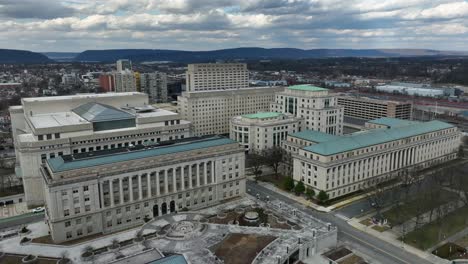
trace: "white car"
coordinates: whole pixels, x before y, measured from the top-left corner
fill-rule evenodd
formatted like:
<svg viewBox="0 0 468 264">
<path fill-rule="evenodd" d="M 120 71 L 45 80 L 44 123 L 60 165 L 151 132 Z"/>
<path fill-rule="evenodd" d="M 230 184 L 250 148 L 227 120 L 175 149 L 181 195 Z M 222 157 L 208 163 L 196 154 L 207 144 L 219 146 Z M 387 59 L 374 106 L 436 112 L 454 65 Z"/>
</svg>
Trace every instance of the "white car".
<svg viewBox="0 0 468 264">
<path fill-rule="evenodd" d="M 32 210 L 33 213 L 38 213 L 46 211 L 45 210 L 45 208 L 43 207 L 38 207 Z"/>
</svg>

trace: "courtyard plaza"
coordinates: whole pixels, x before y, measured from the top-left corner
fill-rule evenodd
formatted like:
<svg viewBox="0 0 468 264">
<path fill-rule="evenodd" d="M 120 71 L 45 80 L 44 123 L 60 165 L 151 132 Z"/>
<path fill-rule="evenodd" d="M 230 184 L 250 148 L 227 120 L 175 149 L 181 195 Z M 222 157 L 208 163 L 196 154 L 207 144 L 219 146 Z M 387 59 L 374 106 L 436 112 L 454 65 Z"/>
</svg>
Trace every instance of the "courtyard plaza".
<svg viewBox="0 0 468 264">
<path fill-rule="evenodd" d="M 155 248 L 158 252 L 183 255 L 191 263 L 246 263 L 234 259 L 232 254 L 245 254 L 249 259 L 249 263 L 270 264 L 282 263 L 295 254 L 299 253 L 299 247 L 306 245 L 312 245 L 307 250 L 307 256 L 303 261 L 307 263 L 327 263 L 320 255 L 327 250 L 335 247 L 337 242 L 337 231 L 336 227 L 314 218 L 298 209 L 277 200 L 263 201 L 253 198 L 247 198 L 237 199 L 221 205 L 191 212 L 182 212 L 175 214 L 170 214 L 152 219 L 141 227 L 100 237 L 76 244 L 59 245 L 36 243 L 32 242 L 20 246 L 21 236 L 14 237 L 0 241 L 0 246 L 4 252 L 19 254 L 29 254 L 52 257 L 60 257 L 63 251 L 67 251 L 70 259 L 75 263 L 84 263 L 81 254 L 86 246 L 95 248 L 94 263 L 109 263 L 116 260 L 116 255 L 124 255 L 128 257 L 139 254 L 143 250 Z M 232 220 L 225 224 L 216 224 L 217 220 L 225 218 L 231 213 L 235 212 L 240 216 L 252 211 L 253 218 L 259 210 L 266 212 L 272 221 L 286 220 L 287 224 L 280 228 L 274 228 L 267 224 L 262 224 L 255 226 L 241 226 L 238 220 Z M 148 239 L 143 243 L 132 243 L 121 246 L 118 253 L 111 250 L 95 250 L 109 247 L 114 239 L 121 241 L 131 240 L 139 232 Z M 26 236 L 33 238 L 49 235 L 47 226 L 42 222 L 28 225 L 31 232 Z M 241 246 L 243 250 L 236 252 L 229 250 L 229 246 L 235 246 L 239 239 L 243 241 L 252 242 Z"/>
</svg>

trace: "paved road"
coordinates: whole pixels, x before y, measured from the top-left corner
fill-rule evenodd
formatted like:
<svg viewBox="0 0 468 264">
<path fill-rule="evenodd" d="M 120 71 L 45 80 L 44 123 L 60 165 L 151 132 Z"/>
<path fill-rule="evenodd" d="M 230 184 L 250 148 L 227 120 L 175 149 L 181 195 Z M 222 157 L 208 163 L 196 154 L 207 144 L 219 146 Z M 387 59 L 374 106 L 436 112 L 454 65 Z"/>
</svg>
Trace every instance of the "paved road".
<svg viewBox="0 0 468 264">
<path fill-rule="evenodd" d="M 402 249 L 368 234 L 354 228 L 342 219 L 337 217 L 332 213 L 321 213 L 306 207 L 301 204 L 282 195 L 259 185 L 249 180 L 247 184 L 248 193 L 254 196 L 258 194 L 262 197 L 268 196 L 272 199 L 277 199 L 296 207 L 323 221 L 331 223 L 338 227 L 338 238 L 342 243 L 347 244 L 366 255 L 383 264 L 428 264 L 432 262 L 409 253 Z"/>
<path fill-rule="evenodd" d="M 19 215 L 12 217 L 1 219 L 0 220 L 0 229 L 9 229 L 18 226 L 26 225 L 27 224 L 37 222 L 44 220 L 44 213 L 35 213 L 37 214 L 31 213 L 26 213 L 28 214 Z"/>
</svg>

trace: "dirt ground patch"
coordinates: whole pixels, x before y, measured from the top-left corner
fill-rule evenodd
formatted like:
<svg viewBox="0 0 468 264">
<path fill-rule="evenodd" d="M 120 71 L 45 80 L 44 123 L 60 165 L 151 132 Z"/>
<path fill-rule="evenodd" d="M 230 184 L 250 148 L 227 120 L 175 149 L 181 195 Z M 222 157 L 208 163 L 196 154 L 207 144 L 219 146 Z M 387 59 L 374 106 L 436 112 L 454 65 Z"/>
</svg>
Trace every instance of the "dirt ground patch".
<svg viewBox="0 0 468 264">
<path fill-rule="evenodd" d="M 24 255 L 10 254 L 6 253 L 4 257 L 1 259 L 0 263 L 5 264 L 15 264 L 22 263 L 22 258 L 26 256 Z M 56 258 L 50 258 L 42 257 L 38 257 L 36 264 L 56 264 L 58 259 Z"/>
<path fill-rule="evenodd" d="M 270 243 L 276 239 L 276 237 L 270 236 L 261 236 L 249 234 L 231 234 L 225 238 L 222 242 L 215 246 L 214 245 L 213 251 L 219 258 L 223 260 L 225 264 L 240 264 L 251 263 L 254 259 L 257 254 Z"/>
</svg>

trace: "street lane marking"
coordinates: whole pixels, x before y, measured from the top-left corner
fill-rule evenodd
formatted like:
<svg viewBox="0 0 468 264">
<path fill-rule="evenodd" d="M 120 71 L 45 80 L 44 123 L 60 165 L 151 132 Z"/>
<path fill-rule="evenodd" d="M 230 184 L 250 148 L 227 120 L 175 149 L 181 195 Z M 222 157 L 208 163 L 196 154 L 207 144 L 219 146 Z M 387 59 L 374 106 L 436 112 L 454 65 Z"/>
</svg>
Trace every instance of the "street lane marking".
<svg viewBox="0 0 468 264">
<path fill-rule="evenodd" d="M 342 219 L 346 221 L 349 221 L 350 219 L 350 218 L 338 213 L 336 214 L 335 215 L 335 216 Z"/>
<path fill-rule="evenodd" d="M 398 257 L 391 254 L 383 250 L 378 248 L 371 244 L 349 233 L 341 230 L 342 233 L 347 235 L 355 239 L 356 240 L 360 241 L 361 243 L 365 244 L 374 249 L 383 253 L 384 253 L 384 255 L 390 256 L 390 257 L 398 260 L 402 262 L 403 263 L 412 264 L 409 262 L 407 262 Z M 403 249 L 400 250 L 404 251 Z M 384 242 L 386 241 L 381 241 Z M 392 245 L 391 243 L 390 245 Z"/>
</svg>

